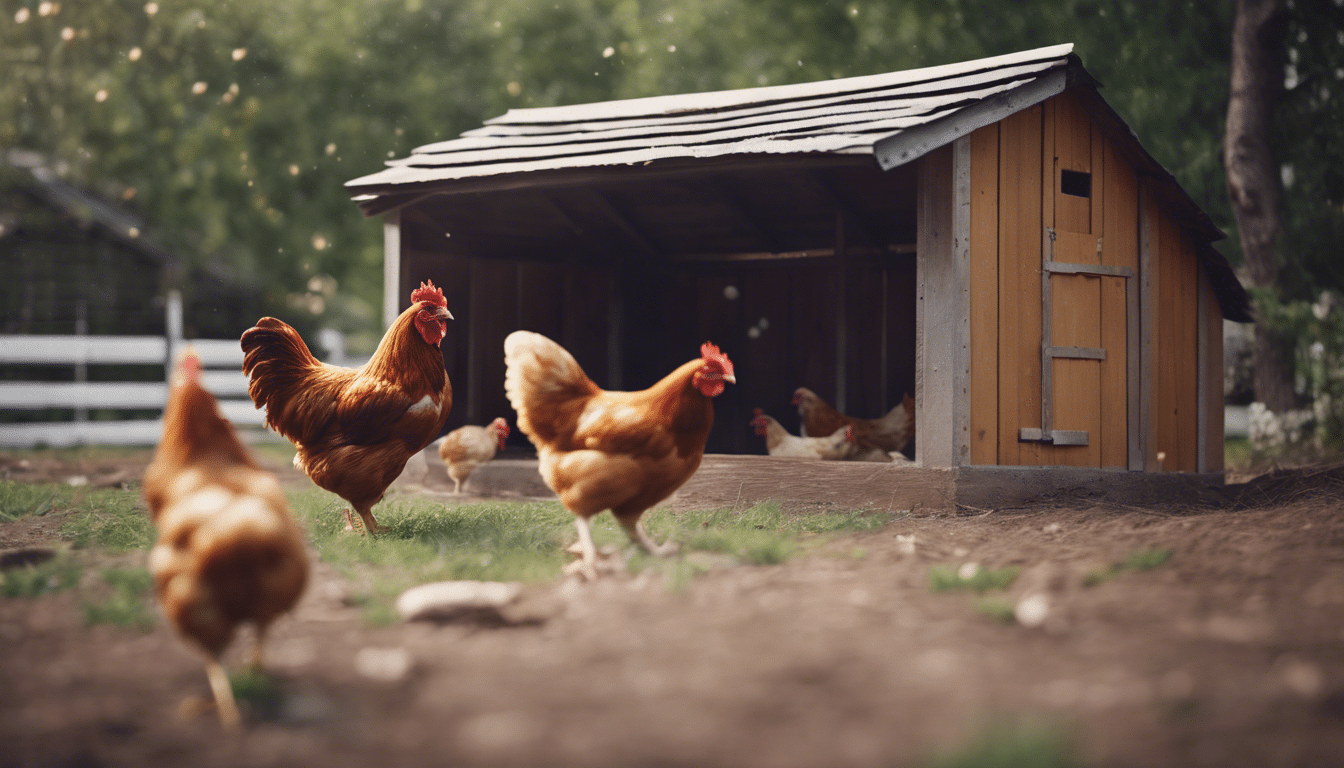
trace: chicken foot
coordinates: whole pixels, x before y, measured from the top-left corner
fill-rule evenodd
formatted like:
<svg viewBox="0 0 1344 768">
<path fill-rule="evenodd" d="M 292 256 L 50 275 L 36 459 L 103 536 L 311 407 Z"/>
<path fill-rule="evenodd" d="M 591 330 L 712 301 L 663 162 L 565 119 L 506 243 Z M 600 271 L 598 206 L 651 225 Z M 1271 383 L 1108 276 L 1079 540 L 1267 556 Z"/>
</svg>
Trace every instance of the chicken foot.
<svg viewBox="0 0 1344 768">
<path fill-rule="evenodd" d="M 676 553 L 679 548 L 675 542 L 669 541 L 661 545 L 655 544 L 646 532 L 638 518 L 617 518 L 632 543 L 641 547 L 651 555 L 659 557 L 669 556 Z"/>
<path fill-rule="evenodd" d="M 255 643 L 248 660 L 248 667 L 254 672 L 260 672 L 263 668 L 263 648 L 265 637 L 268 627 L 262 624 L 257 624 L 255 631 Z"/>
<path fill-rule="evenodd" d="M 364 534 L 375 536 L 380 533 L 384 532 L 385 529 L 377 523 L 369 509 L 357 509 L 353 510 L 359 514 L 362 522 L 362 528 L 357 528 L 351 513 L 351 509 L 347 508 L 342 511 L 346 521 L 346 525 L 343 531 L 352 531 L 359 530 Z"/>
<path fill-rule="evenodd" d="M 219 717 L 224 727 L 233 730 L 239 727 L 241 720 L 241 716 L 234 698 L 231 685 L 226 671 L 217 659 L 208 659 L 206 665 L 206 673 L 214 696 Z"/>
</svg>

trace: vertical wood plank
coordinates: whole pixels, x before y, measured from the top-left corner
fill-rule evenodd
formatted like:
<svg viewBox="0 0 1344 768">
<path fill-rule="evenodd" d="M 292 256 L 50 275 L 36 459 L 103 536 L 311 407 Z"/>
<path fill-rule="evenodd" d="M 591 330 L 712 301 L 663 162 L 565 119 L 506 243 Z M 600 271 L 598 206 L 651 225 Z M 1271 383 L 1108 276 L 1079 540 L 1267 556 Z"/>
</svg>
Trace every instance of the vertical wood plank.
<svg viewBox="0 0 1344 768">
<path fill-rule="evenodd" d="M 1135 276 L 1127 280 L 1116 278 L 1102 279 L 1102 344 L 1108 351 L 1107 359 L 1101 363 L 1102 447 L 1101 466 L 1106 467 L 1131 467 L 1131 446 L 1137 449 L 1138 416 L 1139 334 L 1138 314 L 1140 283 L 1138 256 L 1139 221 L 1137 180 L 1128 164 L 1115 153 L 1114 146 L 1108 140 L 1096 139 L 1101 146 L 1102 191 L 1101 210 L 1102 264 L 1130 268 Z"/>
<path fill-rule="evenodd" d="M 1201 384 L 1201 398 L 1205 412 L 1203 464 L 1199 471 L 1206 472 L 1221 472 L 1225 470 L 1224 427 L 1223 356 L 1223 319 L 1221 309 L 1206 272 L 1201 264 L 1201 294 L 1204 298 L 1203 305 L 1203 340 L 1200 352 L 1204 374 Z"/>
<path fill-rule="evenodd" d="M 401 213 L 396 209 L 385 214 L 383 218 L 384 251 L 383 316 L 383 328 L 389 328 L 401 312 L 402 287 L 401 282 L 401 261 L 402 257 L 401 236 Z M 408 303 L 409 307 L 409 294 L 406 294 Z"/>
<path fill-rule="evenodd" d="M 952 231 L 952 248 L 949 281 L 945 294 L 950 299 L 953 323 L 952 354 L 952 414 L 953 418 L 952 451 L 952 463 L 955 467 L 970 464 L 970 271 L 971 183 L 971 142 L 969 136 L 962 136 L 953 143 Z"/>
<path fill-rule="evenodd" d="M 1177 361 L 1178 404 L 1177 408 L 1179 448 L 1178 471 L 1193 472 L 1197 470 L 1198 460 L 1199 432 L 1197 415 L 1200 396 L 1198 373 L 1200 350 L 1198 345 L 1199 305 L 1199 272 L 1192 239 L 1186 232 L 1180 231 L 1179 236 L 1181 244 L 1179 266 L 1180 293 L 1176 300 L 1178 308 L 1179 350 Z"/>
<path fill-rule="evenodd" d="M 1036 465 L 1040 463 L 1039 444 L 1018 442 L 1020 427 L 1041 427 L 1040 385 L 1042 202 L 1042 145 L 1044 105 L 1037 105 L 1011 115 L 1000 122 L 1000 204 L 999 227 L 1000 267 L 999 292 L 999 465 Z"/>
<path fill-rule="evenodd" d="M 1163 471 L 1175 471 L 1179 464 L 1178 372 L 1180 348 L 1179 307 L 1178 303 L 1181 292 L 1179 263 L 1180 257 L 1180 231 L 1165 213 L 1159 213 L 1159 286 L 1158 297 L 1159 313 L 1157 329 L 1156 356 L 1156 451 L 1163 455 L 1162 466 Z"/>
<path fill-rule="evenodd" d="M 1061 230 L 1082 233 L 1092 233 L 1092 200 L 1088 197 L 1081 197 L 1062 193 L 1061 171 L 1068 170 L 1092 174 L 1092 154 L 1090 142 L 1091 120 L 1083 109 L 1069 94 L 1062 94 L 1050 100 L 1054 110 L 1054 162 L 1051 171 L 1051 191 L 1054 198 L 1054 226 Z M 1091 186 L 1095 189 L 1097 179 L 1093 178 Z"/>
<path fill-rule="evenodd" d="M 505 369 L 503 357 L 503 342 L 505 337 L 516 328 L 517 263 L 488 259 L 473 259 L 470 289 L 470 305 L 472 342 L 469 380 L 466 384 L 465 417 L 468 423 L 482 425 L 499 416 L 507 416 L 511 411 L 502 386 Z"/>
<path fill-rule="evenodd" d="M 1088 431 L 1089 441 L 1087 446 L 1052 446 L 1055 463 L 1065 466 L 1084 466 L 1095 467 L 1100 465 L 1100 361 L 1058 358 L 1053 361 L 1053 385 L 1054 429 Z M 1101 278 L 1083 275 L 1054 275 L 1049 277 L 1052 283 L 1052 342 L 1057 346 L 1100 347 L 1100 290 Z"/>
<path fill-rule="evenodd" d="M 1138 463 L 1131 453 L 1130 468 L 1153 472 L 1158 469 L 1156 462 L 1157 358 L 1158 323 L 1160 315 L 1158 303 L 1160 283 L 1160 213 L 1153 193 L 1148 182 L 1140 182 L 1140 326 L 1139 337 L 1140 357 Z"/>
<path fill-rule="evenodd" d="M 956 213 L 956 146 L 945 146 L 921 158 L 917 195 L 917 278 L 920 289 L 917 341 L 921 358 L 916 398 L 916 416 L 920 431 L 916 460 L 926 467 L 950 467 L 958 464 L 957 435 L 966 420 L 958 424 L 958 383 L 958 347 L 966 343 L 965 283 L 958 284 L 957 244 L 954 232 Z M 955 144 L 969 141 L 964 137 Z"/>
<path fill-rule="evenodd" d="M 1038 239 L 1040 245 L 1035 254 L 1034 265 L 1040 296 L 1047 294 L 1052 287 L 1042 274 L 1043 263 L 1052 249 L 1048 233 L 1057 227 L 1059 192 L 1059 165 L 1058 126 L 1060 105 L 1063 99 L 1057 96 L 1043 102 L 1040 172 L 1041 226 Z M 1046 376 L 1053 374 L 1053 366 L 1047 364 L 1041 349 L 1045 341 L 1046 329 L 1051 327 L 1048 318 L 1044 317 L 1042 302 L 1038 302 L 1036 310 L 1038 336 L 1032 340 L 1036 345 L 1035 359 L 1039 373 L 1036 377 L 1038 424 L 1045 428 L 1052 428 L 1053 411 L 1050 403 L 1046 401 L 1043 390 L 1050 386 Z M 1047 444 L 1029 444 L 1036 454 L 1035 465 L 1059 465 L 1054 446 Z"/>
<path fill-rule="evenodd" d="M 998 282 L 999 186 L 998 170 L 999 156 L 999 124 L 992 124 L 971 134 L 970 289 L 970 463 L 978 465 L 998 464 L 998 401 L 999 383 L 998 360 L 999 287 Z"/>
</svg>

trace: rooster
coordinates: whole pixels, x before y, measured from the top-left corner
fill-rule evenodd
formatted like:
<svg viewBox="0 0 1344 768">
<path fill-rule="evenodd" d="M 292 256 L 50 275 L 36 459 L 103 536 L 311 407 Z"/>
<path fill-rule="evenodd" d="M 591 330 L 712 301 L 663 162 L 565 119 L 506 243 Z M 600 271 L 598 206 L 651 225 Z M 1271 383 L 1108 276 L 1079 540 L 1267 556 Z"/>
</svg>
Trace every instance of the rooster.
<svg viewBox="0 0 1344 768">
<path fill-rule="evenodd" d="M 702 345 L 700 358 L 687 362 L 647 390 L 636 392 L 610 392 L 597 388 L 567 351 L 543 335 L 519 330 L 505 338 L 506 394 L 518 414 L 518 425 L 537 448 L 542 478 L 576 517 L 583 574 L 590 579 L 596 578 L 596 552 L 591 536 L 589 518 L 610 508 L 632 542 L 659 557 L 675 552 L 674 544 L 655 545 L 639 522 L 644 512 L 675 492 L 698 469 L 713 420 L 712 398 L 724 392 L 725 383 L 736 383 L 732 361 L 710 342 Z"/>
<path fill-rule="evenodd" d="M 215 399 L 199 385 L 200 362 L 189 349 L 176 369 L 164 415 L 162 439 L 144 478 L 143 491 L 159 537 L 148 558 L 156 593 L 168 621 L 207 657 L 207 675 L 222 723 L 235 728 L 240 720 L 227 675 L 219 660 L 240 624 L 251 623 L 257 630 L 251 665 L 260 668 L 265 631 L 276 618 L 293 608 L 306 586 L 309 568 L 301 531 L 290 515 L 282 492 L 274 477 L 258 468 L 239 442 L 230 424 L 219 414 Z"/>
<path fill-rule="evenodd" d="M 258 407 L 266 406 L 266 423 L 292 441 L 298 449 L 293 463 L 318 485 L 347 501 L 361 518 L 365 532 L 375 535 L 380 529 L 370 510 L 402 471 L 408 459 L 439 436 L 451 410 L 452 394 L 440 347 L 450 315 L 442 292 L 430 282 L 411 292 L 411 306 L 393 322 L 371 359 L 357 370 L 319 363 L 295 330 L 277 319 L 266 317 L 242 335 L 243 371 L 250 376 L 249 394 Z M 346 530 L 355 530 L 350 509 L 345 509 Z"/>
<path fill-rule="evenodd" d="M 823 437 L 798 437 L 790 434 L 773 418 L 767 415 L 760 409 L 756 408 L 751 423 L 757 435 L 765 438 L 767 450 L 770 456 L 835 460 L 847 458 L 854 451 L 853 434 L 853 427 L 849 425 L 842 426 L 830 435 Z"/>
<path fill-rule="evenodd" d="M 890 452 L 903 450 L 914 437 L 915 427 L 914 400 L 906 393 L 902 402 L 881 418 L 873 420 L 857 418 L 841 414 L 808 388 L 800 387 L 795 392 L 793 401 L 801 418 L 803 435 L 829 435 L 842 426 L 849 425 L 854 426 L 854 442 L 857 448 L 849 458 L 870 461 L 890 461 Z"/>
<path fill-rule="evenodd" d="M 439 441 L 438 452 L 447 466 L 448 473 L 455 483 L 454 494 L 460 494 L 462 485 L 477 466 L 491 460 L 498 450 L 502 450 L 510 430 L 504 418 L 497 418 L 486 427 L 467 425 L 454 430 Z"/>
</svg>

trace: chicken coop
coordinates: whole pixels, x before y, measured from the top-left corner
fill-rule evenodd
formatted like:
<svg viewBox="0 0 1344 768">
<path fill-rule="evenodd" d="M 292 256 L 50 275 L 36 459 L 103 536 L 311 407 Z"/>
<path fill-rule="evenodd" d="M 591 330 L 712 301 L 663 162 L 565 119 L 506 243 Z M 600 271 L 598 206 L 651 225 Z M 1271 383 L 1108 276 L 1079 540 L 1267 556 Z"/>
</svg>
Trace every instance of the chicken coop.
<svg viewBox="0 0 1344 768">
<path fill-rule="evenodd" d="M 509 111 L 458 138 L 425 146 L 346 186 L 366 216 L 382 216 L 385 235 L 385 313 L 390 323 L 422 279 L 441 285 L 456 318 L 442 347 L 457 395 L 450 426 L 513 416 L 503 391 L 502 339 L 515 328 L 538 331 L 565 345 L 599 386 L 616 390 L 646 388 L 713 340 L 735 361 L 739 382 L 716 400 L 716 422 L 707 448 L 733 478 L 759 478 L 766 489 L 809 468 L 767 457 L 748 424 L 758 406 L 797 433 L 794 388 L 806 385 L 845 414 L 874 419 L 912 393 L 916 403 L 915 467 L 818 467 L 838 485 L 917 486 L 930 502 L 978 499 L 976 487 L 1001 495 L 1079 483 L 1176 476 L 1220 483 L 1223 464 L 1221 319 L 1249 321 L 1247 296 L 1213 242 L 1224 236 L 1106 103 L 1069 44 L 951 65 L 812 83 Z M 709 458 L 691 485 L 716 475 Z"/>
</svg>

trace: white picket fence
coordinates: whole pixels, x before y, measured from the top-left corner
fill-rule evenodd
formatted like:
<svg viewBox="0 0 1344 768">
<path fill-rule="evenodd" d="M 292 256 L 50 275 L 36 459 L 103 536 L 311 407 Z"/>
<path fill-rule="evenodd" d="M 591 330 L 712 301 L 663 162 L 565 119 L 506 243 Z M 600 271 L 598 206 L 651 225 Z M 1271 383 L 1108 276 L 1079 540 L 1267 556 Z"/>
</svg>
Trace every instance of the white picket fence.
<svg viewBox="0 0 1344 768">
<path fill-rule="evenodd" d="M 264 424 L 264 410 L 256 409 L 247 394 L 248 381 L 241 371 L 243 354 L 238 340 L 181 339 L 181 299 L 171 294 L 168 301 L 168 336 L 0 335 L 0 365 L 20 364 L 67 365 L 76 368 L 75 382 L 0 381 L 0 411 L 27 411 L 54 408 L 75 409 L 74 421 L 10 423 L 0 422 L 0 447 L 67 446 L 85 444 L 150 445 L 157 443 L 162 431 L 161 419 L 101 421 L 87 419 L 89 409 L 161 410 L 165 406 L 170 359 L 186 344 L 192 345 L 202 361 L 202 385 L 218 398 L 222 414 L 238 427 L 258 427 Z M 91 382 L 85 380 L 88 365 L 155 365 L 165 367 L 164 382 Z"/>
</svg>

